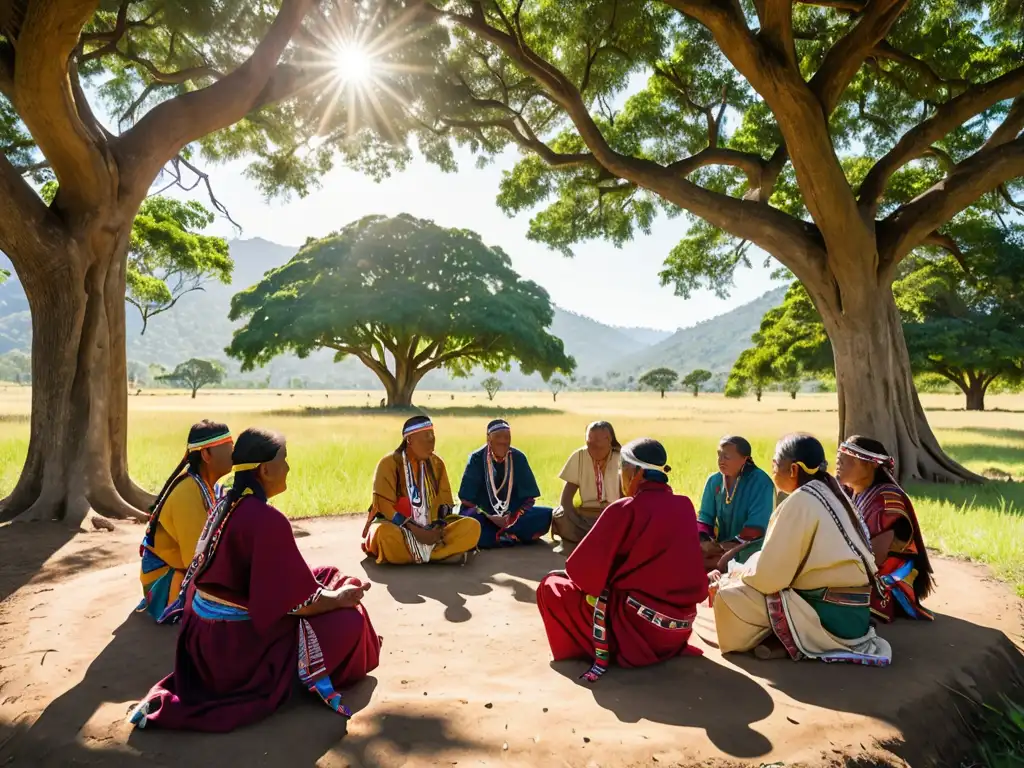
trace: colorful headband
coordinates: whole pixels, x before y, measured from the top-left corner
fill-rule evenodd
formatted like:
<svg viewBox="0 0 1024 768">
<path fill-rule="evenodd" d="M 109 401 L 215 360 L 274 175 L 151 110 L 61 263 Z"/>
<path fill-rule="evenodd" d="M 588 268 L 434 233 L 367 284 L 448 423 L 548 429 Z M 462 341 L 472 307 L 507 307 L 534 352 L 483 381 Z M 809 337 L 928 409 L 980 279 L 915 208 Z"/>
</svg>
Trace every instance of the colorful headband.
<svg viewBox="0 0 1024 768">
<path fill-rule="evenodd" d="M 511 427 L 507 422 L 502 420 L 503 421 L 497 421 L 493 423 L 488 427 L 487 432 L 488 435 L 495 433 L 495 432 L 508 430 L 510 431 Z"/>
<path fill-rule="evenodd" d="M 264 462 L 250 462 L 252 463 L 247 463 L 235 465 L 232 468 L 232 473 L 236 473 L 253 470 L 259 467 Z"/>
<path fill-rule="evenodd" d="M 657 471 L 666 474 L 670 471 L 669 465 L 655 465 L 638 459 L 632 451 L 627 446 L 620 451 L 620 457 L 628 463 L 641 469 Z"/>
<path fill-rule="evenodd" d="M 234 442 L 230 432 L 225 433 L 204 439 L 187 443 L 187 452 L 191 453 L 206 448 L 211 448 L 219 445 Z"/>
<path fill-rule="evenodd" d="M 423 422 L 419 422 L 404 429 L 403 432 L 403 436 L 406 437 L 416 433 L 433 429 L 433 423 L 429 420 Z"/>
<path fill-rule="evenodd" d="M 848 442 L 843 442 L 839 448 L 840 453 L 880 466 L 892 468 L 895 464 L 895 461 L 893 457 L 882 454 L 875 453 Z"/>
</svg>

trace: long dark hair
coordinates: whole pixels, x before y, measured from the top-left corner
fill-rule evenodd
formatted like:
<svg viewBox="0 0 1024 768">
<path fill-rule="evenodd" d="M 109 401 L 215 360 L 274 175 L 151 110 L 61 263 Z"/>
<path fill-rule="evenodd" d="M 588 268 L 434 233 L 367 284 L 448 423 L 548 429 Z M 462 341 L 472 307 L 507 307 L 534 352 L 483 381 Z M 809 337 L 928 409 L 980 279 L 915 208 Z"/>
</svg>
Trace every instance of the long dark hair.
<svg viewBox="0 0 1024 768">
<path fill-rule="evenodd" d="M 408 440 L 404 435 L 405 431 L 410 428 L 431 422 L 431 419 L 427 416 L 423 415 L 419 415 L 410 418 L 404 423 L 402 428 L 403 434 L 403 438 L 395 453 L 398 454 L 404 453 L 408 447 Z"/>
<path fill-rule="evenodd" d="M 586 432 L 588 433 L 593 430 L 605 430 L 610 434 L 612 450 L 615 451 L 621 451 L 622 447 L 617 438 L 613 425 L 607 421 L 595 421 L 588 425 Z"/>
<path fill-rule="evenodd" d="M 913 586 L 920 600 L 927 598 L 934 586 L 933 572 L 913 505 L 906 493 L 894 477 L 895 463 L 891 458 L 887 462 L 875 467 L 872 487 L 886 484 L 897 486 L 907 499 L 912 528 L 912 535 L 917 552 L 915 558 L 918 574 Z M 846 442 L 871 453 L 887 457 L 891 456 L 882 442 L 858 434 L 848 438 Z"/>
<path fill-rule="evenodd" d="M 236 439 L 232 455 L 233 464 L 237 466 L 254 463 L 265 463 L 274 460 L 285 444 L 284 436 L 276 432 L 255 427 L 250 427 L 243 431 Z M 235 472 L 233 485 L 226 495 L 225 503 L 229 506 L 241 498 L 247 490 L 265 502 L 267 497 L 258 477 L 258 468 L 248 470 Z"/>
<path fill-rule="evenodd" d="M 752 447 L 748 440 L 738 435 L 730 435 L 722 438 L 719 444 L 719 448 L 729 445 L 733 446 L 741 457 L 745 458 L 745 464 L 740 473 L 744 472 L 749 468 L 757 468 L 752 456 Z"/>
<path fill-rule="evenodd" d="M 664 471 L 648 469 L 641 469 L 644 480 L 665 484 L 670 481 L 666 473 L 672 470 L 667 464 L 667 452 L 663 445 L 657 440 L 650 438 L 640 438 L 629 442 L 621 451 L 624 463 L 631 463 L 626 454 L 630 454 L 637 459 L 646 463 L 664 467 Z"/>
<path fill-rule="evenodd" d="M 198 475 L 203 463 L 200 450 L 190 451 L 186 450 L 184 456 L 165 482 L 150 511 L 155 512 L 162 506 L 171 488 L 186 468 Z M 196 443 L 230 433 L 226 424 L 209 420 L 203 420 L 190 427 L 187 443 L 191 444 Z"/>
<path fill-rule="evenodd" d="M 797 467 L 797 485 L 801 487 L 815 480 L 823 482 L 844 507 L 870 550 L 870 541 L 867 537 L 862 517 L 854 507 L 836 479 L 828 471 L 828 464 L 822 444 L 814 436 L 804 433 L 795 433 L 783 437 L 776 446 L 775 460 L 790 461 Z"/>
</svg>

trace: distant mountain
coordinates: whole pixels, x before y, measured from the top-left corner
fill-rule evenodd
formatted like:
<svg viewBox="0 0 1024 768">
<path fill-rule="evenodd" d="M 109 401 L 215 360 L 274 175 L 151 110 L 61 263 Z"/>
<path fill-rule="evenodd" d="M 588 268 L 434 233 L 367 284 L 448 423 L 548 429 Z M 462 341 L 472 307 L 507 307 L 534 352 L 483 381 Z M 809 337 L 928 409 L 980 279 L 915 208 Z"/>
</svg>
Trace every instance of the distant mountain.
<svg viewBox="0 0 1024 768">
<path fill-rule="evenodd" d="M 231 241 L 230 250 L 236 264 L 231 286 L 214 283 L 182 298 L 172 310 L 151 318 L 145 335 L 140 335 L 141 321 L 133 308 L 127 307 L 127 359 L 144 364 L 156 363 L 169 367 L 191 357 L 215 358 L 226 363 L 232 379 L 257 383 L 269 380 L 271 386 L 285 387 L 300 379 L 307 387 L 377 389 L 379 385 L 375 376 L 353 358 L 334 364 L 332 351 L 319 351 L 303 361 L 291 354 L 275 358 L 266 368 L 242 375 L 237 364 L 226 358 L 224 351 L 236 326 L 227 319 L 231 296 L 259 281 L 266 272 L 283 264 L 298 250 L 257 238 Z M 556 307 L 551 333 L 562 339 L 568 352 L 577 359 L 577 376 L 591 379 L 608 371 L 610 362 L 671 336 L 670 332 L 644 328 L 614 328 L 588 318 Z M 29 350 L 31 325 L 27 302 L 18 280 L 14 276 L 0 288 L 0 354 L 15 349 Z M 483 372 L 466 380 L 452 381 L 442 372 L 433 372 L 424 379 L 423 386 L 441 389 L 475 387 Z M 500 375 L 507 389 L 539 388 L 543 384 L 538 376 L 526 376 L 516 370 Z"/>
<path fill-rule="evenodd" d="M 615 370 L 626 375 L 636 375 L 656 367 L 665 366 L 677 371 L 682 376 L 690 371 L 701 368 L 717 373 L 727 373 L 741 352 L 750 346 L 750 336 L 758 330 L 763 314 L 783 302 L 787 288 L 781 287 L 771 291 L 754 301 L 692 327 L 679 330 L 667 338 L 634 354 L 624 357 L 616 363 Z"/>
</svg>

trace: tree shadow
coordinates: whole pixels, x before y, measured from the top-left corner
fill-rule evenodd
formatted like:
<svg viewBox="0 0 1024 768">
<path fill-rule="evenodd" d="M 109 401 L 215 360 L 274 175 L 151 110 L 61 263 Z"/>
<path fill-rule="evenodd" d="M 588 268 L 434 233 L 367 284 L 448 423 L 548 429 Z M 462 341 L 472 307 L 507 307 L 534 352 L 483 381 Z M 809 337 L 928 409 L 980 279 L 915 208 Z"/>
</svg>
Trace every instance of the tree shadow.
<svg viewBox="0 0 1024 768">
<path fill-rule="evenodd" d="M 405 409 L 389 409 L 376 407 L 344 406 L 325 407 L 307 406 L 300 409 L 281 409 L 268 411 L 269 416 L 319 418 L 348 415 L 379 416 L 443 415 L 450 416 L 475 416 L 496 418 L 508 416 L 547 415 L 559 415 L 565 412 L 559 409 L 533 406 L 511 407 L 502 407 L 495 404 L 467 406 L 416 407 Z"/>
<path fill-rule="evenodd" d="M 63 765 L 100 762 L 104 765 L 170 764 L 202 766 L 222 762 L 233 765 L 313 765 L 347 735 L 346 722 L 297 684 L 290 701 L 265 721 L 227 734 L 209 734 L 148 729 L 139 732 L 124 721 L 130 705 L 143 697 L 152 685 L 168 673 L 173 662 L 177 631 L 156 625 L 144 615 L 131 614 L 113 634 L 113 639 L 89 666 L 82 681 L 51 702 L 31 726 L 12 726 L 6 736 L 0 731 L 0 764 L 22 761 L 27 765 Z M 367 706 L 378 682 L 371 676 L 344 692 L 345 700 L 357 719 Z M 389 723 L 378 728 L 379 733 L 400 743 L 399 724 Z M 111 740 L 126 745 L 99 752 L 92 744 Z M 116 703 L 111 721 L 111 708 L 98 709 Z M 438 723 L 436 730 L 440 735 L 444 728 Z"/>
<path fill-rule="evenodd" d="M 63 579 L 111 555 L 112 551 L 103 546 L 104 533 L 84 534 L 80 551 L 68 554 L 55 564 L 54 575 L 40 577 L 40 571 L 50 558 L 75 538 L 79 530 L 57 523 L 38 522 L 24 523 L 0 524 L 0 601 L 5 600 L 17 590 L 33 581 L 44 583 L 57 578 Z"/>
<path fill-rule="evenodd" d="M 991 481 L 982 485 L 908 484 L 907 489 L 912 498 L 938 504 L 950 504 L 960 507 L 973 507 L 983 509 L 992 514 L 1003 514 L 1024 515 L 1024 483 Z"/>
<path fill-rule="evenodd" d="M 543 540 L 531 544 L 481 551 L 470 563 L 463 567 L 441 564 L 399 566 L 379 565 L 369 556 L 361 563 L 370 581 L 386 585 L 389 593 L 397 602 L 409 605 L 423 603 L 430 598 L 446 606 L 444 616 L 449 622 L 458 623 L 467 621 L 473 616 L 466 605 L 466 598 L 487 595 L 496 586 L 510 589 L 515 600 L 525 603 L 536 604 L 536 583 L 553 570 L 564 568 L 565 558 L 554 553 L 550 544 Z"/>
<path fill-rule="evenodd" d="M 750 654 L 730 654 L 727 660 L 795 700 L 818 707 L 858 714 L 890 723 L 903 734 L 903 741 L 886 747 L 913 766 L 938 756 L 951 757 L 964 754 L 971 737 L 958 711 L 964 696 L 977 702 L 995 700 L 1011 681 L 1024 679 L 1024 656 L 1003 632 L 947 615 L 937 614 L 934 622 L 898 621 L 877 630 L 893 647 L 893 664 L 886 669 L 847 664 L 825 664 L 811 661 L 793 662 L 787 659 L 760 662 Z"/>
<path fill-rule="evenodd" d="M 578 682 L 579 675 L 586 671 L 588 662 L 580 661 L 551 662 L 552 669 L 590 690 L 597 704 L 615 714 L 621 722 L 636 723 L 644 719 L 668 725 L 702 729 L 719 750 L 737 758 L 749 759 L 761 756 L 773 750 L 772 741 L 751 726 L 770 716 L 775 708 L 772 698 L 755 680 L 707 657 L 681 657 L 662 664 L 636 669 L 611 668 L 595 685 Z"/>
</svg>

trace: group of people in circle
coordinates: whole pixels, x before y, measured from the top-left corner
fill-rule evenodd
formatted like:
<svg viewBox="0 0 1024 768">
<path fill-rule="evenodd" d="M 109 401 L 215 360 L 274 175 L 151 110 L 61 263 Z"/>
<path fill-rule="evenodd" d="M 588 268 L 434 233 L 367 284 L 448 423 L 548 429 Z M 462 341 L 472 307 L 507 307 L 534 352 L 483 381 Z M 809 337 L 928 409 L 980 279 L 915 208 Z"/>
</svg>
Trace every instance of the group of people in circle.
<svg viewBox="0 0 1024 768">
<path fill-rule="evenodd" d="M 892 649 L 874 628 L 897 617 L 931 620 L 922 603 L 932 589 L 932 573 L 912 502 L 896 480 L 894 461 L 878 441 L 855 435 L 841 444 L 834 478 L 821 443 L 809 434 L 791 434 L 778 441 L 769 473 L 756 465 L 750 443 L 739 435 L 723 438 L 718 447 L 718 470 L 705 483 L 699 509 L 669 486 L 671 469 L 663 444 L 645 437 L 621 446 L 608 421 L 588 425 L 585 445 L 571 454 L 560 474 L 563 485 L 558 508 L 539 507 L 540 490 L 525 453 L 513 447 L 511 426 L 500 418 L 487 425 L 485 444 L 468 458 L 455 503 L 445 464 L 435 452 L 434 424 L 424 415 L 406 421 L 400 445 L 378 462 L 361 547 L 381 565 L 465 564 L 480 550 L 534 544 L 550 532 L 567 564 L 541 580 L 536 601 L 553 657 L 588 661 L 582 680 L 595 684 L 611 666 L 639 667 L 702 652 L 691 644 L 698 606 L 705 604 L 712 619 L 706 640 L 724 653 L 752 651 L 759 658 L 813 659 L 881 666 L 891 663 Z M 288 487 L 287 445 L 282 435 L 251 427 L 234 439 L 226 425 L 205 420 L 192 427 L 184 455 L 157 498 L 140 547 L 143 598 L 137 609 L 162 624 L 180 624 L 173 671 L 134 706 L 128 717 L 135 726 L 225 732 L 267 716 L 285 702 L 296 679 L 334 711 L 349 717 L 340 692 L 378 667 L 381 643 L 361 600 L 372 584 L 331 567 L 310 567 L 300 553 L 287 518 L 268 502 Z M 224 492 L 216 482 L 231 473 L 233 485 Z"/>
</svg>

